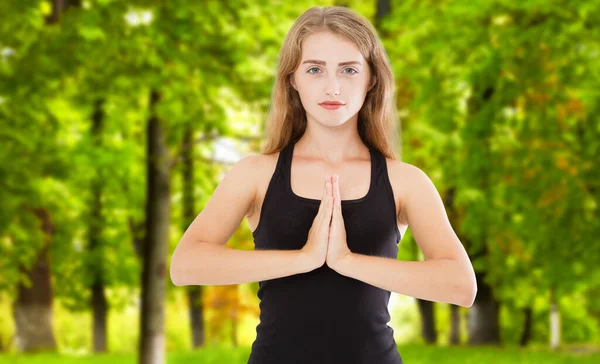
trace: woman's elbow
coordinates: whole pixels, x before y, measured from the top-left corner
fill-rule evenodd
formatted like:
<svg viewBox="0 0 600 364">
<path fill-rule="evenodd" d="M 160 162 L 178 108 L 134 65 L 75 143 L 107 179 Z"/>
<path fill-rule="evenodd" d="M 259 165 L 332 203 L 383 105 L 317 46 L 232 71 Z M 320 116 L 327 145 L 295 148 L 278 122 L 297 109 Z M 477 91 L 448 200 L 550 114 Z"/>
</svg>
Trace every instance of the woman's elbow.
<svg viewBox="0 0 600 364">
<path fill-rule="evenodd" d="M 170 264 L 170 278 L 172 283 L 176 286 L 183 286 L 187 284 L 184 282 L 183 275 L 181 271 L 181 264 L 179 261 L 178 257 L 179 255 L 176 248 L 172 256 Z"/>
</svg>

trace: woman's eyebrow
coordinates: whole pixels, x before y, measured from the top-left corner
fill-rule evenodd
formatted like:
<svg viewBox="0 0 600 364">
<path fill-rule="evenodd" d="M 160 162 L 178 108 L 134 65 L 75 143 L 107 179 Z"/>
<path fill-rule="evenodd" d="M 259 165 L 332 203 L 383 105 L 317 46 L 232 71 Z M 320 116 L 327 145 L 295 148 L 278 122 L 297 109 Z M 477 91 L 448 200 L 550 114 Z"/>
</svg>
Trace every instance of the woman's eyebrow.
<svg viewBox="0 0 600 364">
<path fill-rule="evenodd" d="M 326 65 L 326 62 L 321 60 L 306 60 L 301 64 L 308 63 L 312 63 L 322 65 Z M 345 61 L 347 62 L 342 62 L 338 63 L 338 66 L 355 64 L 363 66 L 362 65 L 362 63 L 357 61 Z"/>
</svg>

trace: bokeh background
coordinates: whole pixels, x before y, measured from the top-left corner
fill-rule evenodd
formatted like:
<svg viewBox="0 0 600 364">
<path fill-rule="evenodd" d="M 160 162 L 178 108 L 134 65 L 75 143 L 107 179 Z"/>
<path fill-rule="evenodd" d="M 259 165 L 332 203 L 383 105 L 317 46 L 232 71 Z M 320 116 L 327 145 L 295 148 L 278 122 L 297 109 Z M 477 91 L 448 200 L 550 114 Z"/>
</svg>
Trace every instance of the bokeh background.
<svg viewBox="0 0 600 364">
<path fill-rule="evenodd" d="M 296 18 L 311 6 L 347 6 L 371 20 L 384 44 L 396 77 L 396 99 L 400 120 L 399 158 L 424 170 L 437 186 L 453 226 L 472 259 L 478 279 L 478 297 L 471 308 L 416 299 L 392 293 L 390 323 L 405 363 L 551 363 L 600 362 L 600 222 L 598 211 L 600 180 L 600 1 L 521 0 L 291 1 L 241 0 L 222 1 L 1 0 L 0 15 L 0 363 L 246 363 L 258 320 L 258 284 L 175 287 L 168 277 L 170 257 L 184 230 L 207 202 L 223 175 L 244 155 L 260 152 L 279 52 L 284 36 Z M 249 227 L 245 219 L 226 246 L 239 249 L 254 249 Z M 400 244 L 398 260 L 424 260 L 408 229 Z"/>
</svg>

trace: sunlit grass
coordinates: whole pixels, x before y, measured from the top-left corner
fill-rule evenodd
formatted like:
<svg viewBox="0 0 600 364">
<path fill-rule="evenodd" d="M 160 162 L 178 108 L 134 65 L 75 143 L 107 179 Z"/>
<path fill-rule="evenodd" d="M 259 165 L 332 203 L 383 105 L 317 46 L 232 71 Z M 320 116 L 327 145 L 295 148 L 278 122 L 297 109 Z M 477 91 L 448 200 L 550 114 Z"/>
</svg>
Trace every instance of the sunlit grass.
<svg viewBox="0 0 600 364">
<path fill-rule="evenodd" d="M 600 363 L 600 351 L 598 347 L 591 347 L 578 350 L 574 348 L 565 348 L 553 353 L 548 348 L 534 348 L 520 349 L 516 347 L 507 347 L 503 348 L 493 347 L 431 347 L 420 345 L 399 345 L 399 351 L 406 364 L 474 363 L 525 363 L 529 364 L 542 363 Z M 18 355 L 14 354 L 0 355 L 0 364 L 92 364 L 128 364 L 137 363 L 137 355 L 133 354 L 70 355 L 48 354 Z M 246 364 L 250 351 L 249 347 L 233 348 L 221 346 L 186 352 L 167 352 L 167 363 L 172 364 Z"/>
</svg>

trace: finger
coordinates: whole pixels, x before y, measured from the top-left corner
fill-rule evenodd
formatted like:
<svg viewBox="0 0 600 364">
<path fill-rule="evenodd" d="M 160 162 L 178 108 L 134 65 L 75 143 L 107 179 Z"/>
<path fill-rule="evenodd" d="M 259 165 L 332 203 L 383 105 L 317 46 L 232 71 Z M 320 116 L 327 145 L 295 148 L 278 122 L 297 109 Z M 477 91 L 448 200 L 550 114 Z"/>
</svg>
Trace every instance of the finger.
<svg viewBox="0 0 600 364">
<path fill-rule="evenodd" d="M 329 200 L 328 209 L 328 216 L 331 217 L 332 215 L 332 211 L 334 202 L 333 189 L 333 183 L 330 183 L 330 188 L 328 198 L 329 196 L 328 202 Z"/>
<path fill-rule="evenodd" d="M 322 218 L 323 222 L 323 229 L 329 229 L 329 225 L 331 222 L 331 205 L 333 204 L 331 195 L 332 193 L 333 188 L 333 184 L 331 182 L 331 176 L 326 176 L 329 180 L 327 187 L 328 187 L 326 193 L 328 194 L 325 198 L 325 204 Z"/>
<path fill-rule="evenodd" d="M 339 176 L 336 176 L 335 183 L 335 188 L 337 196 L 336 211 L 336 225 L 337 229 L 340 229 L 337 231 L 344 231 L 345 229 L 345 224 L 343 218 L 343 214 L 341 200 L 341 196 L 339 186 Z"/>
<path fill-rule="evenodd" d="M 319 226 L 322 231 L 328 229 L 330 224 L 331 216 L 331 198 L 332 184 L 329 176 L 327 176 L 326 189 L 323 204 L 323 209 L 319 218 Z"/>
<path fill-rule="evenodd" d="M 338 216 L 341 214 L 341 198 L 339 188 L 339 176 L 335 175 L 337 176 L 334 176 L 334 184 L 333 188 L 335 195 L 335 204 L 334 208 L 335 212 L 335 215 Z"/>
<path fill-rule="evenodd" d="M 326 195 L 324 198 L 325 201 L 322 214 L 320 221 L 320 227 L 324 233 L 325 232 L 328 231 L 331 219 L 331 215 L 332 197 L 331 198 L 332 190 L 332 185 L 330 176 L 327 176 L 328 181 L 326 184 Z"/>
<path fill-rule="evenodd" d="M 326 176 L 325 179 L 324 184 L 325 182 L 325 186 L 322 197 L 319 207 L 317 215 L 321 215 L 323 211 L 323 210 L 326 206 L 327 202 L 328 190 L 329 176 Z"/>
</svg>

